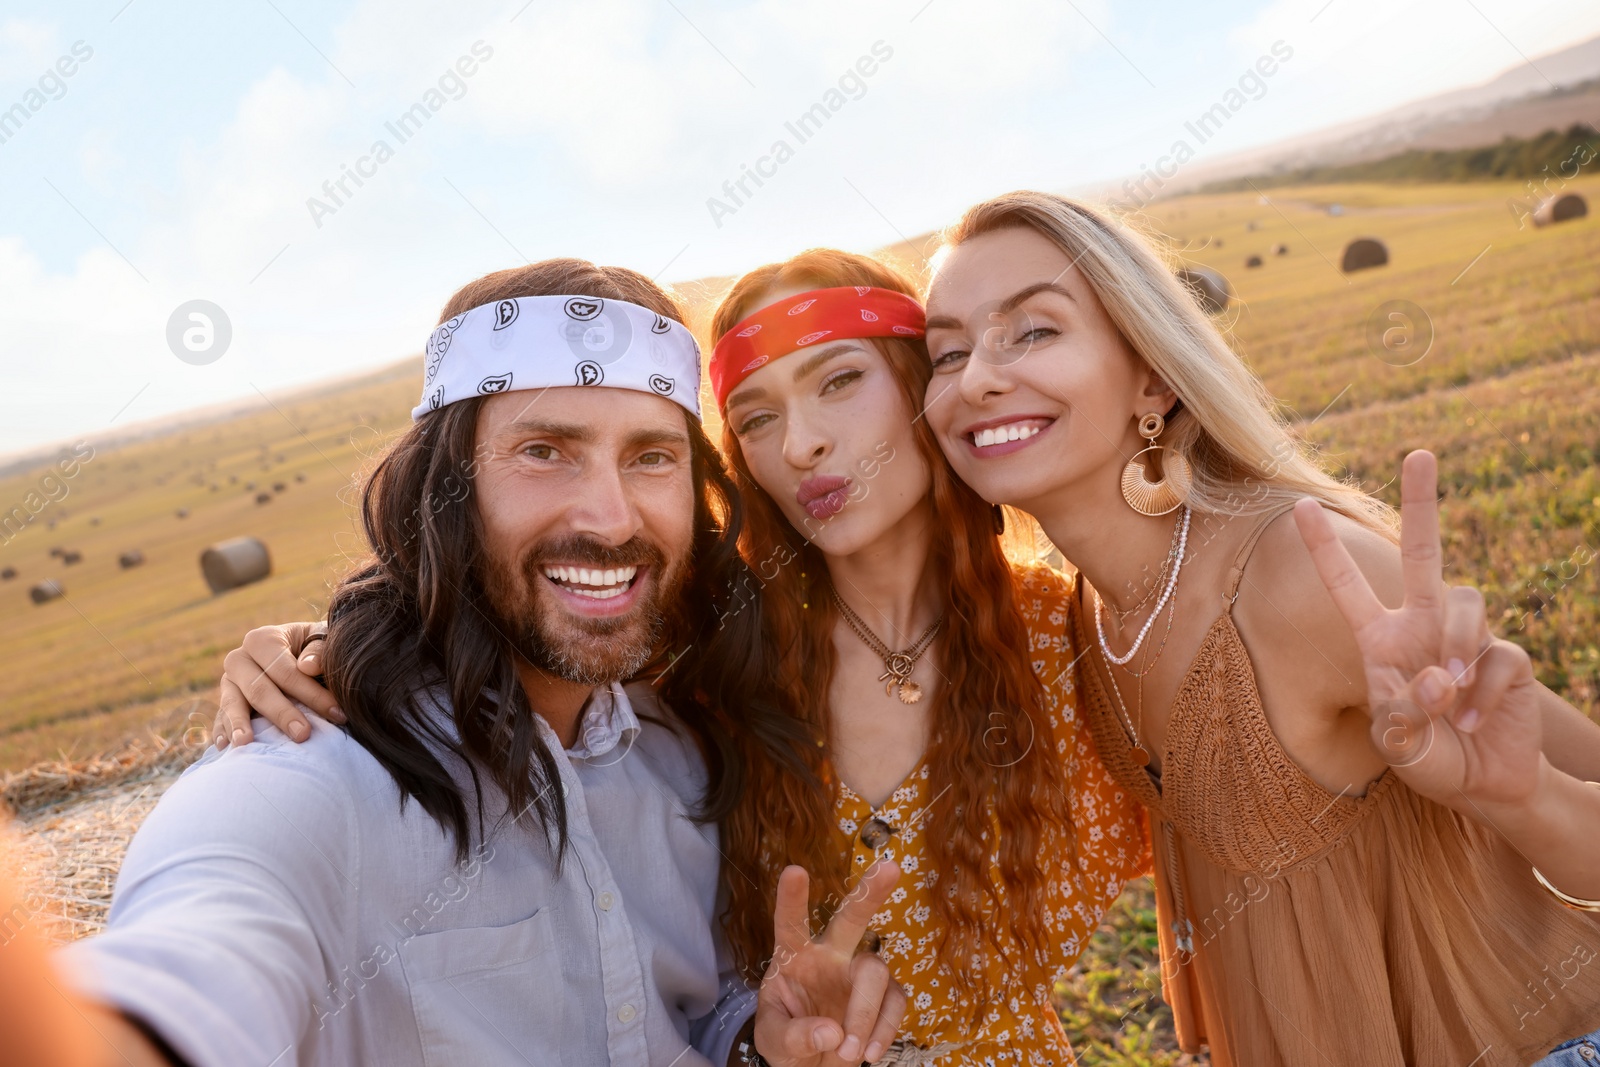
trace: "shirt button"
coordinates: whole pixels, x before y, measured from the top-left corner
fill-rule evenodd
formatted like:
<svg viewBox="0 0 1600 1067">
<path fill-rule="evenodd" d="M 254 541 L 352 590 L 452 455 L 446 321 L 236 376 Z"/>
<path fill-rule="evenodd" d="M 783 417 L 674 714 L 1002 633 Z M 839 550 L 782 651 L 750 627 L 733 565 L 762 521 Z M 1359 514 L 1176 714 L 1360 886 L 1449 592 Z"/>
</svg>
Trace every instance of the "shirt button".
<svg viewBox="0 0 1600 1067">
<path fill-rule="evenodd" d="M 891 836 L 897 832 L 897 828 L 891 826 L 881 818 L 873 818 L 860 830 L 860 840 L 869 848 L 875 850 L 886 844 Z"/>
<path fill-rule="evenodd" d="M 616 1014 L 619 1021 L 626 1024 L 632 1021 L 636 1015 L 636 1009 L 630 1004 L 623 1004 Z"/>
<path fill-rule="evenodd" d="M 613 907 L 615 900 L 614 896 L 610 891 L 605 891 L 599 895 L 597 901 L 598 905 L 602 911 L 609 911 Z"/>
</svg>

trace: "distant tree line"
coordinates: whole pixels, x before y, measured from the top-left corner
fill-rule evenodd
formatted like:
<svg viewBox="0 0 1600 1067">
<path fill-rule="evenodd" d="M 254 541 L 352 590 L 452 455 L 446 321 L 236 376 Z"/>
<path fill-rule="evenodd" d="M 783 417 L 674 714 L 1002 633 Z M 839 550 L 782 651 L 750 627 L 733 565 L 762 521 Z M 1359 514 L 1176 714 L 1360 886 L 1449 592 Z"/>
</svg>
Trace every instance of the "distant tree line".
<svg viewBox="0 0 1600 1067">
<path fill-rule="evenodd" d="M 1577 157 L 1592 159 L 1600 145 L 1600 135 L 1592 126 L 1580 123 L 1563 132 L 1552 129 L 1531 138 L 1507 137 L 1496 145 L 1460 150 L 1410 150 L 1380 160 L 1333 166 L 1319 166 L 1208 183 L 1199 191 L 1207 193 L 1247 191 L 1253 187 L 1360 182 L 1453 182 L 1502 179 L 1532 179 L 1554 171 L 1564 161 Z"/>
</svg>

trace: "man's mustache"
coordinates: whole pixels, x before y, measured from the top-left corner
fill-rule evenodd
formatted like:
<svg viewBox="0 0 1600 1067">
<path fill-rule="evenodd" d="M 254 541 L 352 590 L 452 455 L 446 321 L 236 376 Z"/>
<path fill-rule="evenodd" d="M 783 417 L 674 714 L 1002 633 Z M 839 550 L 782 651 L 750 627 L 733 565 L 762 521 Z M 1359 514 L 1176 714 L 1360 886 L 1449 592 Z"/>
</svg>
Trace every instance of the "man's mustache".
<svg viewBox="0 0 1600 1067">
<path fill-rule="evenodd" d="M 539 568 L 552 563 L 587 565 L 603 568 L 612 568 L 630 566 L 661 566 L 665 556 L 658 547 L 636 536 L 621 545 L 612 546 L 584 536 L 573 536 L 543 542 L 532 549 L 526 558 L 525 568 L 530 575 L 537 576 Z"/>
</svg>

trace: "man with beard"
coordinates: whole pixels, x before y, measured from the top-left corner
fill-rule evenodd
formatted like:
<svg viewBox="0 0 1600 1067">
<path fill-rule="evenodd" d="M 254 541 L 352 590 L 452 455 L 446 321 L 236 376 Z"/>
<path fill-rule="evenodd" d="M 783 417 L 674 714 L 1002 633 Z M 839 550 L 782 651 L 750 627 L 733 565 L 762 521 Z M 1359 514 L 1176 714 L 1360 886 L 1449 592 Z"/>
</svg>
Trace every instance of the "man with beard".
<svg viewBox="0 0 1600 1067">
<path fill-rule="evenodd" d="M 426 348 L 423 402 L 365 485 L 362 518 L 374 557 L 338 584 L 330 608 L 328 685 L 348 720 L 344 730 L 314 715 L 304 745 L 264 727 L 255 743 L 210 753 L 170 789 L 136 836 L 122 870 L 106 932 L 64 952 L 98 1027 L 132 1064 L 612 1064 L 839 1063 L 877 1058 L 893 1038 L 906 1004 L 881 961 L 855 948 L 899 872 L 887 864 L 868 874 L 817 938 L 809 935 L 804 873 L 785 872 L 775 919 L 779 950 L 757 999 L 736 977 L 715 926 L 719 856 L 711 816 L 732 801 L 727 771 L 737 757 L 700 686 L 731 696 L 716 680 L 717 608 L 738 579 L 738 495 L 698 422 L 699 352 L 671 298 L 638 273 L 558 259 L 487 276 L 454 295 Z M 622 684 L 656 660 L 657 684 Z"/>
</svg>

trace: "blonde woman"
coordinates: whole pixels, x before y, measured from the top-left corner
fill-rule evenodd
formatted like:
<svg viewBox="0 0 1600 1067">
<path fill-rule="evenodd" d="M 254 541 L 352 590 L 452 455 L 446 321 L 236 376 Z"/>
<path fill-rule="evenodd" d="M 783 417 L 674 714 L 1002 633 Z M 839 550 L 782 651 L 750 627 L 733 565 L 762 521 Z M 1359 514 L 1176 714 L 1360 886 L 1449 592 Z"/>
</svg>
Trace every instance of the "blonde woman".
<svg viewBox="0 0 1600 1067">
<path fill-rule="evenodd" d="M 1600 816 L 1600 728 L 1534 682 L 1526 654 L 1489 636 L 1479 593 L 1442 585 L 1433 456 L 1415 453 L 1405 464 L 1404 519 L 1398 542 L 1385 506 L 1321 472 L 1272 413 L 1266 393 L 1145 241 L 1119 224 L 1063 197 L 1019 192 L 973 207 L 953 228 L 929 294 L 927 419 L 956 472 L 987 500 L 1028 510 L 1078 571 L 1075 624 L 1085 713 L 1109 771 L 1151 812 L 1166 994 L 1185 1050 L 1209 1044 L 1215 1065 L 1364 1064 L 1527 1064 L 1567 1041 L 1574 1057 L 1600 1019 L 1600 867 L 1593 846 Z"/>
</svg>

